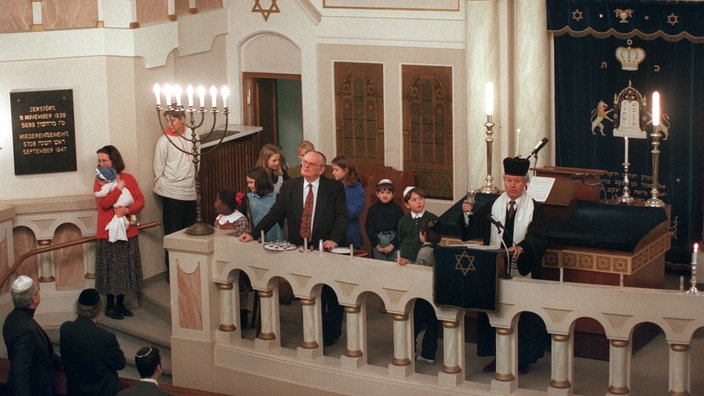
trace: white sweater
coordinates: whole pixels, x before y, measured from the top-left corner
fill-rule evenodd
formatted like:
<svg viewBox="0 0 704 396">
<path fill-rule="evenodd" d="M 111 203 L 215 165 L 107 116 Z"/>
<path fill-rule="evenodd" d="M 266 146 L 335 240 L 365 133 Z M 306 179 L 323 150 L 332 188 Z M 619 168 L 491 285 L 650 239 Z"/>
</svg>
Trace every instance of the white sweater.
<svg viewBox="0 0 704 396">
<path fill-rule="evenodd" d="M 192 154 L 193 145 L 190 141 L 180 136 L 170 135 L 162 135 L 158 140 L 155 149 L 153 167 L 155 177 L 154 182 L 154 192 L 160 196 L 174 199 L 187 201 L 196 200 L 195 181 L 195 167 L 192 161 L 192 155 L 183 153 L 172 144 L 171 141 L 178 147 Z"/>
</svg>

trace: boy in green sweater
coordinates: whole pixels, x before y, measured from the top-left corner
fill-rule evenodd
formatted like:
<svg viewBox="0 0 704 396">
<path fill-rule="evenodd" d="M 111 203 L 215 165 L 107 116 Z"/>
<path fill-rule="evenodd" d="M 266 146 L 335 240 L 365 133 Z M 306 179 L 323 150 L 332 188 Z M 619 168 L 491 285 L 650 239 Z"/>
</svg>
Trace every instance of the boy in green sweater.
<svg viewBox="0 0 704 396">
<path fill-rule="evenodd" d="M 404 191 L 403 197 L 405 206 L 411 211 L 402 217 L 398 225 L 399 252 L 398 265 L 404 265 L 415 262 L 418 252 L 422 245 L 419 236 L 421 222 L 430 219 L 439 219 L 436 215 L 425 210 L 425 193 L 420 187 L 409 186 Z"/>
</svg>

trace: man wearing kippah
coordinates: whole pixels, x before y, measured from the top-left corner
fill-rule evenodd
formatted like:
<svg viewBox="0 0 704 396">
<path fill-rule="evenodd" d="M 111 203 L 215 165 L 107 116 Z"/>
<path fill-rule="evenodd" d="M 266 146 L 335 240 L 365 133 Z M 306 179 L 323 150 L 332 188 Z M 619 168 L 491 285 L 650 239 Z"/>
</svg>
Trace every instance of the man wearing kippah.
<svg viewBox="0 0 704 396">
<path fill-rule="evenodd" d="M 135 364 L 138 370 L 140 376 L 140 380 L 137 384 L 130 388 L 125 389 L 119 392 L 117 396 L 169 396 L 173 394 L 159 388 L 158 379 L 162 372 L 161 358 L 159 349 L 154 346 L 148 346 L 140 349 L 135 355 Z"/>
<path fill-rule="evenodd" d="M 40 302 L 39 286 L 29 276 L 21 275 L 12 283 L 11 290 L 12 299 L 15 308 L 7 316 L 3 326 L 3 335 L 7 350 L 10 363 L 10 368 L 8 378 L 8 395 L 53 395 L 52 370 L 61 368 L 60 358 L 54 353 L 52 345 L 46 333 L 33 318 L 36 309 Z"/>
<path fill-rule="evenodd" d="M 126 364 L 126 360 L 114 334 L 96 326 L 96 320 L 102 309 L 103 304 L 97 289 L 84 289 L 79 295 L 76 305 L 77 320 L 64 322 L 60 329 L 60 353 L 67 379 L 67 395 L 115 395 L 118 391 L 118 378 L 117 371 L 123 369 Z"/>
<path fill-rule="evenodd" d="M 499 250 L 505 244 L 510 256 L 511 268 L 515 276 L 529 277 L 541 280 L 541 261 L 547 245 L 546 239 L 547 225 L 544 219 L 543 208 L 526 193 L 530 160 L 517 157 L 508 157 L 503 160 L 504 170 L 504 192 L 493 201 L 473 212 L 473 205 L 465 201 L 462 205 L 462 213 L 457 222 L 461 239 L 465 241 L 473 238 L 482 237 L 485 243 Z M 518 330 L 518 374 L 526 374 L 529 370 L 529 365 L 535 363 L 544 354 L 544 325 L 538 316 L 529 312 L 523 312 L 520 316 Z M 478 317 L 477 344 L 477 355 L 482 356 L 495 356 L 495 330 L 490 326 L 487 315 L 482 313 Z M 495 360 L 484 367 L 484 372 L 493 372 L 496 368 Z M 502 234 L 498 226 L 492 225 L 490 219 L 504 226 Z"/>
</svg>

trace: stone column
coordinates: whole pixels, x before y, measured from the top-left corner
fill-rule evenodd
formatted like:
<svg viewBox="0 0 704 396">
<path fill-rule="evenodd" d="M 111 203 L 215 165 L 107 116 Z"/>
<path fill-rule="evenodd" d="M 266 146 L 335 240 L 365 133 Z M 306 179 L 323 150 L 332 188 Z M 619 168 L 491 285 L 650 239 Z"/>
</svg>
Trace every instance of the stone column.
<svg viewBox="0 0 704 396">
<path fill-rule="evenodd" d="M 346 313 L 346 325 L 347 347 L 345 352 L 345 356 L 356 358 L 363 355 L 360 344 L 359 323 L 359 314 L 361 310 L 359 306 L 353 307 L 349 307 L 345 306 L 344 308 Z"/>
<path fill-rule="evenodd" d="M 225 332 L 231 332 L 236 330 L 236 326 L 233 321 L 232 293 L 233 287 L 233 283 L 215 283 L 220 293 L 220 304 L 221 322 L 218 329 Z"/>
<path fill-rule="evenodd" d="M 266 291 L 257 291 L 260 298 L 260 308 L 261 312 L 260 316 L 261 320 L 261 330 L 257 338 L 261 340 L 269 341 L 273 340 L 277 337 L 273 331 L 272 305 L 273 303 L 273 296 L 274 292 L 271 290 Z"/>
<path fill-rule="evenodd" d="M 39 281 L 44 283 L 53 282 L 56 280 L 53 274 L 52 261 L 52 252 L 50 251 L 39 254 L 40 270 Z M 43 239 L 38 241 L 39 248 L 43 248 L 47 247 L 51 245 L 52 241 L 51 239 Z"/>
<path fill-rule="evenodd" d="M 96 243 L 83 243 L 84 257 L 84 266 L 85 272 L 84 279 L 95 279 L 95 272 L 96 250 Z"/>
<path fill-rule="evenodd" d="M 412 343 L 413 325 L 409 318 L 409 314 L 406 313 L 402 314 L 393 314 L 393 336 L 394 352 L 392 361 L 388 367 L 390 376 L 395 377 L 406 377 L 412 374 L 414 369 L 413 361 L 409 352 L 413 350 Z"/>
<path fill-rule="evenodd" d="M 670 344 L 670 373 L 669 396 L 689 396 L 690 376 L 690 356 L 689 345 L 685 344 Z"/>
<path fill-rule="evenodd" d="M 460 363 L 460 359 L 464 358 L 463 348 L 462 346 L 464 342 L 463 335 L 459 333 L 461 327 L 459 321 L 442 321 L 443 333 L 443 353 L 444 357 L 443 366 L 438 376 L 438 381 L 440 384 L 457 385 L 464 381 L 464 374 Z"/>
<path fill-rule="evenodd" d="M 305 349 L 311 349 L 318 348 L 320 344 L 316 341 L 315 322 L 315 299 L 305 299 L 301 298 L 300 303 L 302 308 L 303 322 L 303 339 L 301 347 Z"/>
<path fill-rule="evenodd" d="M 631 348 L 628 340 L 611 339 L 610 341 L 609 378 L 610 382 L 608 391 L 610 395 L 626 395 L 630 394 L 629 385 L 630 362 Z"/>
<path fill-rule="evenodd" d="M 516 366 L 513 361 L 514 355 L 512 345 L 512 338 L 514 333 L 512 328 L 496 328 L 496 368 L 495 379 L 499 381 L 509 382 L 515 379 L 512 368 Z"/>
<path fill-rule="evenodd" d="M 550 382 L 550 387 L 558 389 L 569 389 L 571 386 L 569 368 L 569 343 L 570 339 L 569 335 L 559 334 L 552 334 L 551 352 L 552 378 Z"/>
</svg>

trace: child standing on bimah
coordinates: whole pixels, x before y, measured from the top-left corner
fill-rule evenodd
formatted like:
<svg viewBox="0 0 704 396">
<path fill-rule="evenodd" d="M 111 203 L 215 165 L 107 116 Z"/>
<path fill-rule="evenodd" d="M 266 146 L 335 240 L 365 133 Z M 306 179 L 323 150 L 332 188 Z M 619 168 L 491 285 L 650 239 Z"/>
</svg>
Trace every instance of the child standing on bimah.
<svg viewBox="0 0 704 396">
<path fill-rule="evenodd" d="M 425 192 L 419 187 L 410 186 L 405 189 L 403 198 L 405 205 L 411 212 L 403 216 L 399 222 L 397 231 L 399 242 L 399 256 L 397 260 L 399 265 L 405 265 L 415 261 L 422 244 L 419 238 L 421 222 L 431 219 L 439 219 L 436 215 L 425 210 Z"/>
<path fill-rule="evenodd" d="M 397 235 L 397 230 L 400 219 L 404 216 L 403 209 L 393 200 L 395 187 L 390 179 L 381 179 L 376 186 L 376 194 L 378 201 L 371 205 L 368 211 L 365 226 L 365 230 L 372 247 L 373 257 L 377 259 L 389 261 L 396 261 L 399 243 Z"/>
<path fill-rule="evenodd" d="M 126 232 L 130 224 L 137 225 L 136 215 L 132 214 L 129 219 L 125 216 L 119 217 L 115 214 L 111 220 L 105 227 L 109 234 L 109 241 L 112 242 L 119 240 L 128 241 Z M 95 197 L 100 198 L 105 197 L 119 185 L 118 175 L 114 168 L 106 167 L 98 167 L 96 170 L 96 175 L 98 182 L 101 186 L 101 190 L 95 192 Z M 121 187 L 121 194 L 113 206 L 114 207 L 129 207 L 134 203 L 134 199 L 130 191 L 123 184 Z"/>
</svg>

